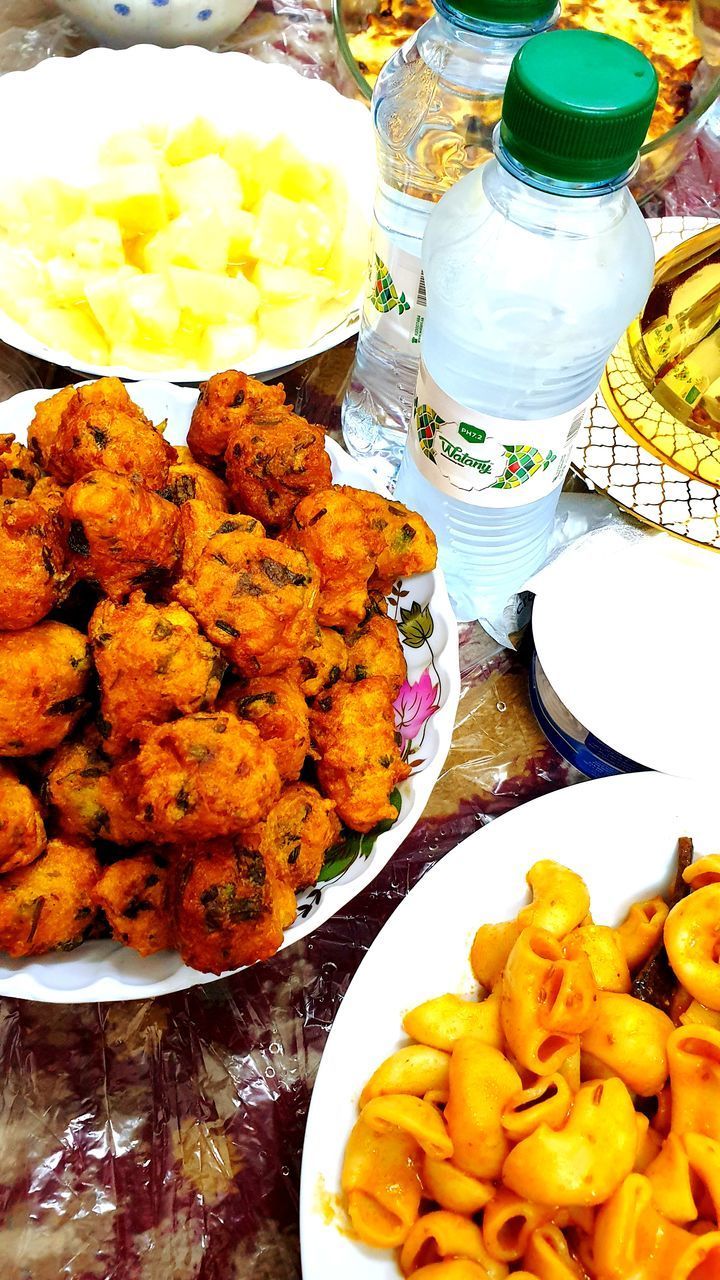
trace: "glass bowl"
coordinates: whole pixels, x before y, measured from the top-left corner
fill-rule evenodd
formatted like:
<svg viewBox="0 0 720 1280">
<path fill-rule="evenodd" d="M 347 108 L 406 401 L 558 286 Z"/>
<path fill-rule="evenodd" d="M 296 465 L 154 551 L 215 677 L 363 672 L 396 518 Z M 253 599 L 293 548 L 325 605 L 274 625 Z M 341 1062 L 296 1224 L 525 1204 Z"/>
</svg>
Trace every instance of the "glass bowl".
<svg viewBox="0 0 720 1280">
<path fill-rule="evenodd" d="M 641 151 L 640 166 L 631 188 L 640 204 L 661 189 L 682 164 L 720 94 L 720 69 L 711 69 L 702 62 L 694 83 L 695 100 L 682 119 L 661 135 L 645 144 Z M 351 49 L 348 37 L 358 33 L 378 7 L 379 0 L 373 0 L 373 7 L 354 10 L 352 0 L 332 0 L 333 22 L 340 51 L 353 79 L 358 95 L 370 102 L 372 87 Z M 418 28 L 428 15 L 428 6 L 422 3 L 416 7 L 413 0 L 405 0 L 402 7 L 407 32 Z M 399 47 L 405 36 L 397 41 Z"/>
</svg>

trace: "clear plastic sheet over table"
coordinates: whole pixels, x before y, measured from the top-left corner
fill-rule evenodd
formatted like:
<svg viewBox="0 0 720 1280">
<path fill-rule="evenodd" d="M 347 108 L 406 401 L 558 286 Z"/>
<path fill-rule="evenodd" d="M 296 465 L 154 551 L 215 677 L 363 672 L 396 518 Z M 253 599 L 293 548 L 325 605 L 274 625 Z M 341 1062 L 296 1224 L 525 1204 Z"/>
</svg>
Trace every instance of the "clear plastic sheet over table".
<svg viewBox="0 0 720 1280">
<path fill-rule="evenodd" d="M 462 696 L 450 757 L 420 824 L 370 888 L 316 933 L 265 965 L 174 997 L 113 1005 L 55 1006 L 0 1000 L 0 1278 L 11 1280 L 299 1280 L 298 1191 L 304 1125 L 316 1069 L 338 1006 L 363 955 L 399 901 L 432 864 L 479 826 L 537 795 L 578 780 L 544 740 L 528 705 L 525 654 L 503 650 L 478 627 L 466 626 L 461 631 Z M 338 74 L 329 21 L 322 7 L 302 8 L 291 0 L 264 0 L 232 44 L 264 57 L 290 57 L 308 73 Z M 40 56 L 75 53 L 87 42 L 43 0 L 13 0 L 0 6 L 0 71 L 31 64 Z M 337 430 L 339 402 L 352 357 L 352 343 L 312 361 L 284 379 L 302 414 Z M 719 142 L 711 134 L 702 140 L 668 193 L 667 213 L 716 209 L 720 182 Z M 70 376 L 0 347 L 0 398 L 30 386 L 63 385 Z"/>
</svg>

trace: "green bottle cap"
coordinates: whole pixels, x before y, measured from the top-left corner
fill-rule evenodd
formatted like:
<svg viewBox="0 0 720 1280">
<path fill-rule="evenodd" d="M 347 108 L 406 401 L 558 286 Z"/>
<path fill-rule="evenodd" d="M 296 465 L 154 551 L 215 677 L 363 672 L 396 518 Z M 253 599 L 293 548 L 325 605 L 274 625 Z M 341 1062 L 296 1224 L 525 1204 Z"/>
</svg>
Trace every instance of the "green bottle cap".
<svg viewBox="0 0 720 1280">
<path fill-rule="evenodd" d="M 451 10 L 475 21 L 496 25 L 527 27 L 535 26 L 549 20 L 554 13 L 557 6 L 557 0 L 444 0 Z"/>
<path fill-rule="evenodd" d="M 582 183 L 600 182 L 619 176 L 633 166 L 647 133 L 658 93 L 657 74 L 648 59 L 632 45 L 612 36 L 580 29 L 545 32 L 529 40 L 514 57 L 504 97 L 500 134 L 505 150 L 524 167 L 557 180 Z"/>
</svg>

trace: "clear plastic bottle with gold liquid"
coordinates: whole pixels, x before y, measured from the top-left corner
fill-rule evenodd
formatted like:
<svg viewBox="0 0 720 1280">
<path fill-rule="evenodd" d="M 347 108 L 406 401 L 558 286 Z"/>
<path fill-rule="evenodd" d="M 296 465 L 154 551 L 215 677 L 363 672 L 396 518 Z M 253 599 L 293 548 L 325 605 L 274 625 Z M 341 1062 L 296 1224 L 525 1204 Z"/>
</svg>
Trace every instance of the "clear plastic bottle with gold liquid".
<svg viewBox="0 0 720 1280">
<path fill-rule="evenodd" d="M 514 55 L 530 37 L 554 24 L 560 8 L 554 0 L 434 0 L 436 14 L 386 63 L 376 83 L 372 105 L 379 171 L 367 290 L 355 363 L 342 411 L 344 441 L 352 455 L 367 462 L 384 482 L 391 482 L 400 463 L 412 410 L 425 308 L 425 292 L 421 269 L 422 238 L 431 211 L 443 193 L 464 175 L 485 162 L 492 154 L 492 132 L 500 117 L 505 86 Z"/>
</svg>

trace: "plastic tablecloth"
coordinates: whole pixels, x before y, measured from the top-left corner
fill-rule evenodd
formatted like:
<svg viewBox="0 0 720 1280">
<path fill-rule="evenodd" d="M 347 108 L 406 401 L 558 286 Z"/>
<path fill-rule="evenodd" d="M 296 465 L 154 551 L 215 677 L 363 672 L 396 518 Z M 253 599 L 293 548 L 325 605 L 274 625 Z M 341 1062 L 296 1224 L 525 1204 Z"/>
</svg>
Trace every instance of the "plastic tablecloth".
<svg viewBox="0 0 720 1280">
<path fill-rule="evenodd" d="M 462 693 L 450 756 L 420 824 L 371 887 L 317 932 L 269 962 L 231 978 L 172 997 L 108 1005 L 53 1006 L 0 999 L 0 1277 L 12 1280 L 297 1280 L 300 1275 L 298 1228 L 299 1177 L 304 1125 L 317 1066 L 340 1002 L 363 955 L 397 904 L 424 872 L 465 836 L 518 804 L 579 779 L 546 743 L 529 707 L 524 654 L 503 650 L 478 627 L 464 626 L 460 638 Z M 338 74 L 331 28 L 324 8 L 283 0 L 264 0 L 232 44 L 264 57 L 288 57 L 309 73 Z M 52 53 L 76 53 L 87 41 L 44 0 L 8 0 L 0 15 L 0 71 L 27 65 Z M 341 397 L 352 359 L 351 342 L 316 359 L 284 379 L 304 415 L 337 431 Z M 695 212 L 717 207 L 720 165 L 712 131 L 700 142 L 667 193 L 667 212 Z M 0 399 L 28 386 L 63 385 L 70 376 L 0 347 Z"/>
</svg>

